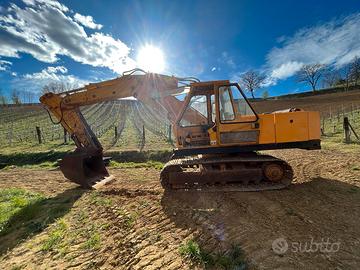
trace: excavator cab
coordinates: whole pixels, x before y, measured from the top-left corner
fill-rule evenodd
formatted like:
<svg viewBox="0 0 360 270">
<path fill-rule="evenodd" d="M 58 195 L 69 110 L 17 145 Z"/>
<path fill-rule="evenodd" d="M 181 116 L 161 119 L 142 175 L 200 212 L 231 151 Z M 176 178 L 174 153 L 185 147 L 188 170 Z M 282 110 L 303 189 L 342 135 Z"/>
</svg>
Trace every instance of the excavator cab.
<svg viewBox="0 0 360 270">
<path fill-rule="evenodd" d="M 198 89 L 194 91 L 193 87 L 185 100 L 185 105 L 180 118 L 177 124 L 178 132 L 178 144 L 184 147 L 197 146 L 203 146 L 210 145 L 210 139 L 208 130 L 215 126 L 215 119 L 212 119 L 211 100 L 214 100 L 214 93 L 213 89 L 204 90 Z"/>
<path fill-rule="evenodd" d="M 191 84 L 190 92 L 185 100 L 184 108 L 177 121 L 177 139 L 178 147 L 182 148 L 197 147 L 204 147 L 242 143 L 256 143 L 259 136 L 259 132 L 256 124 L 259 118 L 242 91 L 238 84 L 231 84 L 227 81 L 213 81 L 215 82 L 197 83 Z"/>
</svg>

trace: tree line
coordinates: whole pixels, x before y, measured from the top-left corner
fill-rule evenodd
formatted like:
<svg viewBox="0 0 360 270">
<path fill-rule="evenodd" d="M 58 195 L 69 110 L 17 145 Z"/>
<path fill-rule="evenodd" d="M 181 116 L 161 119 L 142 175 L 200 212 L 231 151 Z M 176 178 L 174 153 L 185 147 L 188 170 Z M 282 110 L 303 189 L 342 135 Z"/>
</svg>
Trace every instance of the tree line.
<svg viewBox="0 0 360 270">
<path fill-rule="evenodd" d="M 9 96 L 6 96 L 4 92 L 0 88 L 0 105 L 13 104 L 18 104 L 33 103 L 38 102 L 39 95 L 37 93 L 30 91 L 11 89 L 10 94 Z M 41 95 L 46 93 L 48 92 L 59 93 L 73 89 L 75 86 L 69 83 L 59 82 L 50 82 L 42 87 L 41 91 Z"/>
<path fill-rule="evenodd" d="M 37 102 L 36 98 L 36 94 L 34 92 L 21 90 L 13 89 L 10 92 L 10 97 L 6 96 L 2 89 L 0 89 L 0 105 L 13 104 L 17 104 L 30 103 Z"/>
<path fill-rule="evenodd" d="M 297 82 L 308 84 L 314 93 L 318 88 L 319 83 L 322 82 L 324 88 L 339 87 L 343 87 L 347 91 L 350 86 L 357 86 L 360 82 L 360 58 L 356 57 L 341 69 L 338 69 L 318 63 L 303 65 L 300 70 L 296 73 L 295 78 Z M 250 92 L 253 98 L 255 99 L 254 92 L 262 88 L 267 79 L 267 77 L 262 73 L 255 70 L 250 70 L 240 75 L 240 84 L 246 91 Z M 267 98 L 269 94 L 267 90 L 265 90 L 262 95 L 263 98 Z"/>
</svg>

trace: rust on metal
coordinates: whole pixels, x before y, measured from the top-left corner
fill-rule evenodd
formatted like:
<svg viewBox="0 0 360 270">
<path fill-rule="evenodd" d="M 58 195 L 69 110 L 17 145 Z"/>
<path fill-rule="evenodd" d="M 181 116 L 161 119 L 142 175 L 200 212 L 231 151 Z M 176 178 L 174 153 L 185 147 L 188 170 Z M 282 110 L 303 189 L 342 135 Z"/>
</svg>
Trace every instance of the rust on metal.
<svg viewBox="0 0 360 270">
<path fill-rule="evenodd" d="M 264 175 L 266 178 L 268 180 L 272 182 L 280 182 L 281 180 L 284 176 L 285 172 L 284 167 L 277 163 L 266 163 L 263 165 L 263 169 Z"/>
</svg>

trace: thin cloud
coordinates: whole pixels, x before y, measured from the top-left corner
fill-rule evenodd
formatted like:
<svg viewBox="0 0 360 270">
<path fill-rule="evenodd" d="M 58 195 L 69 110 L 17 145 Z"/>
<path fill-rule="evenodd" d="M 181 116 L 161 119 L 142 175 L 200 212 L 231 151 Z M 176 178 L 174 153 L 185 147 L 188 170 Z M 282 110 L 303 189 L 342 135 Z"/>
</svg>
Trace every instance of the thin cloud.
<svg viewBox="0 0 360 270">
<path fill-rule="evenodd" d="M 29 74 L 25 74 L 23 77 L 27 79 L 36 79 L 47 80 L 47 79 L 56 81 L 60 81 L 59 75 L 64 74 L 65 74 L 69 71 L 63 66 L 50 66 L 45 69 L 44 69 L 40 72 Z"/>
<path fill-rule="evenodd" d="M 282 43 L 282 46 L 273 48 L 266 57 L 267 61 L 266 65 L 274 82 L 279 79 L 285 79 L 292 76 L 301 69 L 303 64 L 320 63 L 332 66 L 336 68 L 340 68 L 351 61 L 356 56 L 360 56 L 360 12 L 349 16 L 338 19 L 316 26 L 302 29 L 298 31 L 291 37 L 286 37 L 282 36 L 278 41 Z"/>
<path fill-rule="evenodd" d="M 293 62 L 288 62 L 273 70 L 271 74 L 271 77 L 277 79 L 284 79 L 289 77 L 296 73 L 296 72 L 300 70 L 303 65 L 303 63 L 300 63 L 296 61 L 291 61 Z"/>
<path fill-rule="evenodd" d="M 96 24 L 94 21 L 92 16 L 85 16 L 78 13 L 77 12 L 74 16 L 75 21 L 79 22 L 81 24 L 86 27 L 90 28 L 91 29 L 101 29 L 103 26 L 100 24 Z"/>
<path fill-rule="evenodd" d="M 63 66 L 57 66 L 55 67 L 49 66 L 47 69 L 48 72 L 51 73 L 55 73 L 59 72 L 64 74 L 68 72 L 67 68 Z"/>
<path fill-rule="evenodd" d="M 70 10 L 62 4 L 53 0 L 24 0 L 25 6 L 21 8 L 14 4 L 10 4 L 4 15 L 0 15 L 0 56 L 15 57 L 19 58 L 21 53 L 28 53 L 41 62 L 54 63 L 58 61 L 60 56 L 67 56 L 80 63 L 87 64 L 97 67 L 107 67 L 116 73 L 120 73 L 135 67 L 135 61 L 129 57 L 130 48 L 119 39 L 115 39 L 111 36 L 97 31 L 89 36 L 81 25 L 71 15 Z"/>
<path fill-rule="evenodd" d="M 67 74 L 68 70 L 63 66 L 50 66 L 38 72 L 25 74 L 21 76 L 17 76 L 12 82 L 14 87 L 21 89 L 26 89 L 31 92 L 37 93 L 47 84 L 54 82 L 59 82 L 68 84 L 75 88 L 80 87 L 88 83 L 88 81 L 83 80 L 73 75 Z"/>
<path fill-rule="evenodd" d="M 10 61 L 2 60 L 0 60 L 0 71 L 5 71 L 9 70 L 9 69 L 12 64 Z"/>
<path fill-rule="evenodd" d="M 236 68 L 236 64 L 233 58 L 234 57 L 231 57 L 227 51 L 224 51 L 221 53 L 221 57 L 219 58 L 219 62 L 222 63 L 226 64 L 229 68 L 234 69 Z"/>
<path fill-rule="evenodd" d="M 23 2 L 29 6 L 35 7 L 39 4 L 45 4 L 49 6 L 51 6 L 64 12 L 68 12 L 69 10 L 67 7 L 56 0 L 23 0 Z"/>
</svg>

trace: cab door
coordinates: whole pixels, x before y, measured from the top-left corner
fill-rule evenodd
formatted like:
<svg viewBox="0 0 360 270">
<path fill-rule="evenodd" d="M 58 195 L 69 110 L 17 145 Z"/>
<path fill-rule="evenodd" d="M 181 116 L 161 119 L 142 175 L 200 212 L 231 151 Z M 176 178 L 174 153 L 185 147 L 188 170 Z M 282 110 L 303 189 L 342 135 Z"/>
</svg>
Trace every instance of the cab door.
<svg viewBox="0 0 360 270">
<path fill-rule="evenodd" d="M 216 90 L 216 106 L 217 110 L 216 114 L 218 119 L 217 124 L 217 144 L 221 146 L 258 144 L 259 140 L 259 131 L 258 117 L 243 93 L 238 84 L 229 84 L 225 85 L 219 85 Z"/>
<path fill-rule="evenodd" d="M 185 102 L 187 105 L 182 113 L 181 117 L 177 124 L 177 143 L 179 147 L 185 147 L 189 148 L 194 147 L 202 147 L 210 145 L 210 139 L 208 129 L 214 125 L 211 120 L 210 97 L 210 91 L 207 91 L 207 93 L 202 92 L 190 94 L 187 98 Z"/>
</svg>

